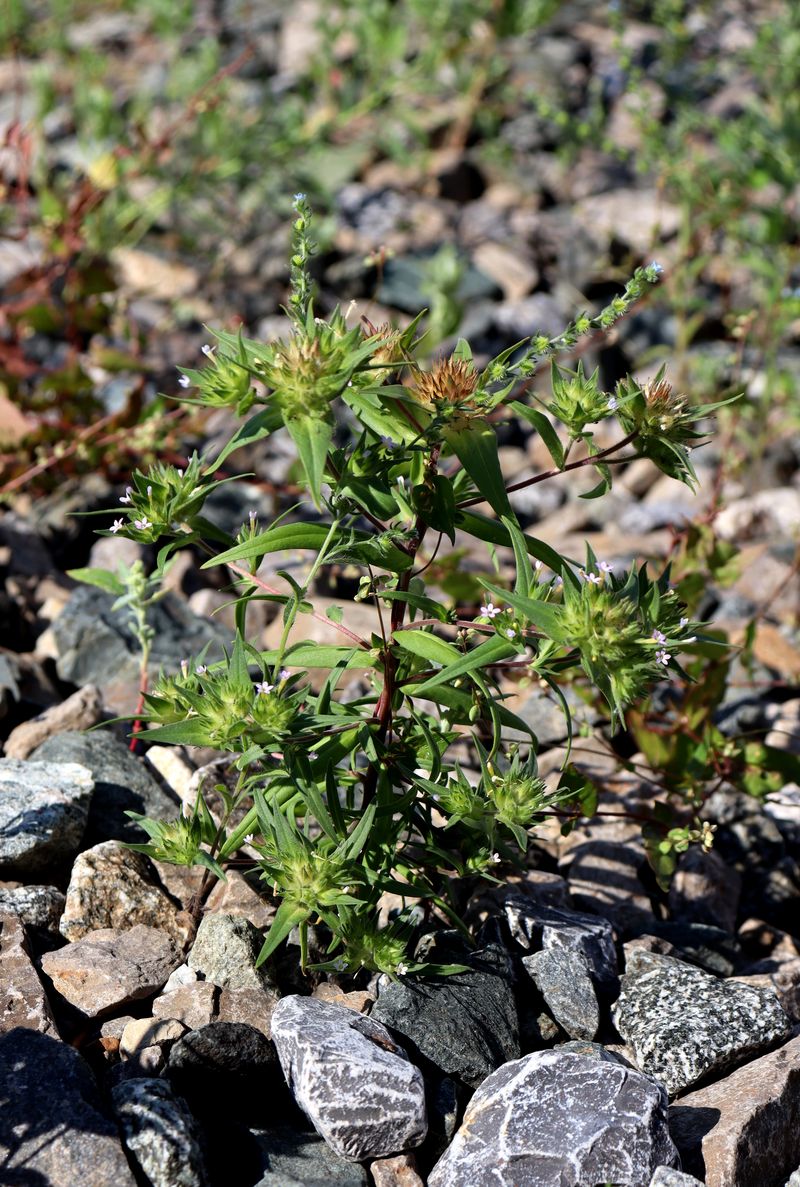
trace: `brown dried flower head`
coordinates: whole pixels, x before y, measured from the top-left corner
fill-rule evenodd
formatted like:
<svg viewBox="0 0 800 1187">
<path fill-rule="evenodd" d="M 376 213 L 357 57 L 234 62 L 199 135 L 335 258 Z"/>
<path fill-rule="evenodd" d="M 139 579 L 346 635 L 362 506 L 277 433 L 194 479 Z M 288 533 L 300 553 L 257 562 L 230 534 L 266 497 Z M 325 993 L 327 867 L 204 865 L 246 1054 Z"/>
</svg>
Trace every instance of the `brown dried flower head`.
<svg viewBox="0 0 800 1187">
<path fill-rule="evenodd" d="M 429 372 L 416 372 L 412 390 L 418 402 L 431 410 L 442 411 L 450 410 L 475 415 L 481 411 L 475 403 L 474 397 L 478 387 L 479 377 L 472 362 L 447 358 L 438 360 Z"/>
</svg>

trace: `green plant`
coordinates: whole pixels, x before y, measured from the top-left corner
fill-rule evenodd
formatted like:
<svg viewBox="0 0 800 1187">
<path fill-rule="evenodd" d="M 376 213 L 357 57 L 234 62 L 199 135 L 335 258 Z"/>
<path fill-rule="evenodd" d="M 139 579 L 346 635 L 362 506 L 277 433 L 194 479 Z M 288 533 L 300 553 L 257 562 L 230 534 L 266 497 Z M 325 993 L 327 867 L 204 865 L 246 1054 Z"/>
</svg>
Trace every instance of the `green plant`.
<svg viewBox="0 0 800 1187">
<path fill-rule="evenodd" d="M 695 481 L 687 448 L 699 435 L 695 426 L 712 412 L 673 394 L 661 373 L 645 385 L 627 378 L 612 394 L 601 391 L 597 376 L 552 365 L 552 396 L 542 401 L 530 396 L 525 381 L 555 352 L 573 347 L 580 335 L 608 328 L 658 281 L 658 265 L 639 269 L 620 296 L 596 316 L 582 315 L 554 340 L 538 335 L 505 351 L 478 370 L 466 341 L 424 370 L 415 360 L 415 328 L 349 327 L 337 309 L 326 320 L 315 315 L 306 263 L 313 252 L 306 199 L 296 195 L 291 252 L 290 336 L 268 344 L 220 331 L 203 368 L 183 373 L 193 402 L 253 412 L 215 458 L 195 458 L 183 473 L 164 465 L 134 475 L 113 529 L 159 547 L 157 575 L 177 548 L 193 545 L 207 552 L 205 567 L 226 566 L 237 589 L 236 634 L 225 661 L 162 675 L 147 695 L 145 740 L 215 747 L 229 753 L 239 778 L 212 839 L 201 795 L 190 827 L 147 822 L 152 856 L 183 864 L 204 863 L 208 880 L 247 842 L 256 850 L 258 868 L 282 899 L 260 959 L 299 926 L 304 961 L 308 922 L 321 919 L 331 935 L 326 970 L 421 971 L 404 949 L 413 918 L 406 910 L 388 931 L 377 924 L 378 904 L 387 891 L 438 909 L 460 927 L 452 878 L 492 874 L 500 862 L 519 862 L 539 822 L 556 812 L 569 828 L 587 803 L 569 770 L 557 788 L 548 788 L 537 774 L 536 737 L 504 701 L 516 677 L 547 683 L 570 715 L 560 684 L 577 670 L 601 691 L 615 721 L 656 683 L 681 668 L 678 656 L 702 639 L 665 573 L 653 579 L 644 567 L 618 574 L 589 550 L 583 566 L 521 530 L 508 491 L 590 466 L 600 481 L 585 497 L 599 498 L 611 487 L 614 464 L 641 455 L 689 485 Z M 202 504 L 224 462 L 239 448 L 284 429 L 293 437 L 309 495 L 299 522 L 289 508 L 264 527 L 253 514 L 232 540 L 202 518 Z M 425 579 L 444 540 L 454 544 L 457 532 L 474 537 L 505 558 L 495 579 L 478 577 L 483 602 L 466 609 L 435 596 Z M 554 468 L 510 487 L 499 465 L 497 427 L 518 416 L 541 434 Z M 357 597 L 375 605 L 375 629 L 364 636 L 350 626 L 346 607 L 315 610 L 315 579 L 332 563 L 346 563 L 362 573 Z M 284 623 L 277 647 L 263 652 L 248 641 L 247 612 L 254 598 L 277 604 Z M 340 639 L 322 646 L 302 637 L 308 616 L 323 619 Z M 619 441 L 601 450 L 594 444 L 593 425 L 615 418 L 623 425 Z M 306 550 L 312 559 L 302 580 L 280 566 L 281 554 Z M 366 674 L 371 687 L 349 692 L 344 683 L 354 669 Z M 309 668 L 329 673 L 316 691 L 307 680 Z M 274 556 L 274 576 L 265 579 L 258 566 Z M 478 762 L 473 777 L 456 746 Z M 508 742 L 509 730 L 521 732 L 528 743 Z"/>
</svg>

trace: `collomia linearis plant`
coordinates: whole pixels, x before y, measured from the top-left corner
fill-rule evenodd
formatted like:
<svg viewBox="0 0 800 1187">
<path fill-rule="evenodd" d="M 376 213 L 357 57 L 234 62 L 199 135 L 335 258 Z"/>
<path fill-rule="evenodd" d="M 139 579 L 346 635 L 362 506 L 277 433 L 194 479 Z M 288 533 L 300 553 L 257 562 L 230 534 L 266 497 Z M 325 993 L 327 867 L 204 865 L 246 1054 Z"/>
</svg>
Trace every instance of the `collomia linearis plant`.
<svg viewBox="0 0 800 1187">
<path fill-rule="evenodd" d="M 218 787 L 225 809 L 214 818 L 201 792 L 192 812 L 170 824 L 139 818 L 151 841 L 138 848 L 161 861 L 204 866 L 203 890 L 245 844 L 281 902 L 259 958 L 263 961 L 297 927 L 303 966 L 308 967 L 308 926 L 317 923 L 330 944 L 313 968 L 353 973 L 363 968 L 399 976 L 433 969 L 413 957 L 414 932 L 430 909 L 461 929 L 452 887 L 466 876 L 494 877 L 502 864 L 521 864 L 538 824 L 555 814 L 567 829 L 589 806 L 582 782 L 567 764 L 556 787 L 538 777 L 536 736 L 505 703 L 514 681 L 525 680 L 558 699 L 570 721 L 562 685 L 580 670 L 605 699 L 614 722 L 657 682 L 682 671 L 678 656 L 698 639 L 700 625 L 689 620 L 665 573 L 654 579 L 644 567 L 621 573 L 590 551 L 580 563 L 521 530 L 508 491 L 592 466 L 599 482 L 585 497 L 600 498 L 611 488 L 613 465 L 635 457 L 649 457 L 664 473 L 693 485 L 690 449 L 702 436 L 698 424 L 717 406 L 696 407 L 672 391 L 663 374 L 643 385 L 628 377 L 609 395 L 594 375 L 552 364 L 552 393 L 547 399 L 532 396 L 526 383 L 542 364 L 621 318 L 658 281 L 659 265 L 638 268 L 623 292 L 596 316 L 581 315 L 556 339 L 535 335 L 478 367 L 467 342 L 423 366 L 417 319 L 404 330 L 362 322 L 351 328 L 338 308 L 325 319 L 315 314 L 310 276 L 310 211 L 302 194 L 294 200 L 289 337 L 267 344 L 220 331 L 202 369 L 185 371 L 180 383 L 198 405 L 231 408 L 245 420 L 217 456 L 192 457 L 183 470 L 160 464 L 133 477 L 112 530 L 160 547 L 156 575 L 177 549 L 192 545 L 206 553 L 205 566 L 226 566 L 234 588 L 236 632 L 223 662 L 206 662 L 203 655 L 160 677 L 146 696 L 144 740 L 216 748 L 230 754 L 236 785 Z M 203 502 L 238 449 L 285 430 L 294 441 L 307 497 L 266 525 L 252 514 L 232 539 L 203 518 Z M 488 574 L 495 554 L 503 558 L 494 578 L 477 577 L 482 594 L 469 607 L 435 590 L 442 559 L 460 536 L 486 545 Z M 552 469 L 509 486 L 499 461 L 497 429 L 512 417 L 528 423 L 550 453 Z M 361 580 L 354 599 L 375 605 L 375 629 L 365 638 L 349 624 L 347 605 L 322 616 L 314 606 L 316 578 L 333 564 L 355 567 Z M 278 606 L 283 626 L 277 646 L 265 652 L 248 639 L 248 607 L 260 598 Z M 326 646 L 302 637 L 313 617 L 322 617 L 339 641 Z M 709 839 L 696 820 L 670 832 L 671 845 Z M 610 419 L 618 430 L 616 443 L 601 449 L 594 441 L 594 428 Z M 309 559 L 300 580 L 280 558 L 301 549 Z M 387 892 L 402 899 L 402 911 L 378 923 Z"/>
</svg>

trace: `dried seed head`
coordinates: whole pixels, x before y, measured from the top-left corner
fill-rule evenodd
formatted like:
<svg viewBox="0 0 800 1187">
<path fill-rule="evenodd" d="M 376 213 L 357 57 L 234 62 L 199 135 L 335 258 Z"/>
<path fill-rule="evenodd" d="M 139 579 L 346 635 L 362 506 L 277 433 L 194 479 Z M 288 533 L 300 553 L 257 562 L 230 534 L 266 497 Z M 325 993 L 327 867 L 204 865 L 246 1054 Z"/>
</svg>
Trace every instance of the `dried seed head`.
<svg viewBox="0 0 800 1187">
<path fill-rule="evenodd" d="M 454 409 L 467 407 L 476 410 L 473 398 L 477 389 L 479 377 L 472 363 L 468 361 L 445 358 L 437 361 L 431 371 L 416 373 L 412 389 L 418 401 L 425 406 L 434 407 L 448 406 Z"/>
</svg>

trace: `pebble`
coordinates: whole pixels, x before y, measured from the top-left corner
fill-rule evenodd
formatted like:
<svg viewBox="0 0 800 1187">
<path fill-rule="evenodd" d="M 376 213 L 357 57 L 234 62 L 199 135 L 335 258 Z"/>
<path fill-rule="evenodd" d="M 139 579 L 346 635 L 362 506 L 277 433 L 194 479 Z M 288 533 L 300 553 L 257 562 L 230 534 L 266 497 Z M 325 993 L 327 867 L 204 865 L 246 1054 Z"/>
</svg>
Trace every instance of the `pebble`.
<svg viewBox="0 0 800 1187">
<path fill-rule="evenodd" d="M 47 885 L 21 885 L 13 883 L 0 883 L 0 913 L 16 916 L 20 922 L 32 928 L 57 933 L 59 922 L 65 905 L 65 895 L 55 887 Z"/>
</svg>

